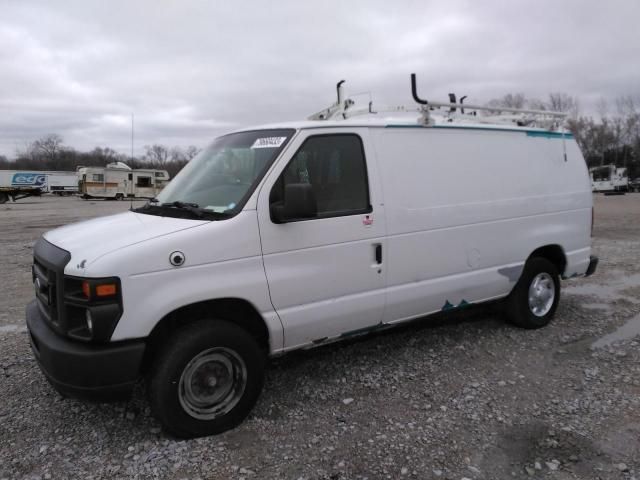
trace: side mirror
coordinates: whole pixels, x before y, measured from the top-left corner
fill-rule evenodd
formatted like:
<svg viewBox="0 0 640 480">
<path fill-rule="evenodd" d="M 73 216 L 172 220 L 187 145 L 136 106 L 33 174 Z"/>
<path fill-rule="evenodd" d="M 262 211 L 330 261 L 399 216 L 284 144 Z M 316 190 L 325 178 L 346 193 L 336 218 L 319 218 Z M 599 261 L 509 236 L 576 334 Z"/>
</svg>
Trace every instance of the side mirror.
<svg viewBox="0 0 640 480">
<path fill-rule="evenodd" d="M 313 218 L 317 216 L 317 204 L 312 185 L 307 183 L 285 184 L 284 197 L 284 202 L 281 204 L 272 204 L 270 207 L 271 218 L 276 223 L 285 223 L 289 221 Z"/>
</svg>

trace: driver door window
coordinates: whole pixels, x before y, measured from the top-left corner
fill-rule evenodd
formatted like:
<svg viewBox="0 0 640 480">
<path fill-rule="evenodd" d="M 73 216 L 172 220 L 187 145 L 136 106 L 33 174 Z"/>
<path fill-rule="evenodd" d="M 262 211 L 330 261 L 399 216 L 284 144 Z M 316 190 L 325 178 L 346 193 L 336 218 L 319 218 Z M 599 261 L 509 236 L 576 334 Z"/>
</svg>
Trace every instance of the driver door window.
<svg viewBox="0 0 640 480">
<path fill-rule="evenodd" d="M 362 143 L 359 136 L 352 134 L 336 134 L 315 136 L 308 138 L 291 160 L 272 189 L 270 197 L 270 204 L 284 204 L 285 185 L 302 183 L 311 184 L 317 204 L 317 218 L 322 218 L 367 213 L 371 212 L 366 166 Z"/>
</svg>

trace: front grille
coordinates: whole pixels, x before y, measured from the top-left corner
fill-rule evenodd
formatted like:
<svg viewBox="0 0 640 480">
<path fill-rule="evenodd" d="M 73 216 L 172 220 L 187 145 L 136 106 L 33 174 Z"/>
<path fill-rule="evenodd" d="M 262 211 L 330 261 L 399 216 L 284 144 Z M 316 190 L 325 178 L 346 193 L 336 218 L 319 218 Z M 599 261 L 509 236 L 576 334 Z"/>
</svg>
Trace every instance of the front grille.
<svg viewBox="0 0 640 480">
<path fill-rule="evenodd" d="M 66 325 L 63 299 L 64 295 L 64 268 L 71 258 L 70 253 L 53 245 L 41 237 L 36 243 L 34 247 L 33 280 L 38 307 L 43 315 L 54 329 L 62 332 L 66 331 Z"/>
<path fill-rule="evenodd" d="M 35 293 L 39 309 L 48 321 L 57 324 L 58 317 L 56 297 L 57 288 L 55 271 L 50 270 L 45 267 L 34 257 L 33 272 Z"/>
</svg>

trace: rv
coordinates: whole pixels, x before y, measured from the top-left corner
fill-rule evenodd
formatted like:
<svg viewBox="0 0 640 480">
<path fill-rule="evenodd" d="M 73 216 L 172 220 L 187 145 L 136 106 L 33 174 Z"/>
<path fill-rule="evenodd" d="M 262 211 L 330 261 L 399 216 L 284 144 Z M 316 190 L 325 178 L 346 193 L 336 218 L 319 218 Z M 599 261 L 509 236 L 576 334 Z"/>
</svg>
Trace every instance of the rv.
<svg viewBox="0 0 640 480">
<path fill-rule="evenodd" d="M 220 137 L 191 161 L 155 199 L 134 210 L 67 226 L 45 233 L 34 246 L 33 280 L 36 293 L 26 312 L 32 350 L 48 380 L 59 390 L 73 395 L 101 397 L 128 393 L 140 378 L 146 378 L 152 411 L 167 431 L 184 438 L 218 433 L 237 426 L 253 408 L 263 386 L 268 357 L 380 330 L 437 312 L 450 312 L 488 301 L 501 301 L 507 320 L 524 329 L 542 328 L 552 320 L 560 299 L 561 279 L 591 275 L 599 262 L 591 253 L 593 201 L 586 164 L 574 137 L 559 124 L 565 114 L 543 111 L 505 109 L 510 115 L 473 116 L 482 106 L 427 102 L 416 95 L 413 76 L 414 116 L 385 119 L 383 111 L 399 112 L 397 107 L 356 110 L 338 87 L 338 102 L 307 120 L 241 129 Z M 451 188 L 450 178 L 462 182 L 464 188 Z"/>
<path fill-rule="evenodd" d="M 626 192 L 629 188 L 629 181 L 626 168 L 618 168 L 613 164 L 594 167 L 589 169 L 591 179 L 592 189 L 593 192 Z"/>
<path fill-rule="evenodd" d="M 109 163 L 106 167 L 78 167 L 77 175 L 80 193 L 84 199 L 98 198 L 122 200 L 126 197 L 137 198 L 154 198 L 165 186 L 169 180 L 169 175 L 166 170 L 146 169 L 132 169 L 123 162 Z"/>
</svg>

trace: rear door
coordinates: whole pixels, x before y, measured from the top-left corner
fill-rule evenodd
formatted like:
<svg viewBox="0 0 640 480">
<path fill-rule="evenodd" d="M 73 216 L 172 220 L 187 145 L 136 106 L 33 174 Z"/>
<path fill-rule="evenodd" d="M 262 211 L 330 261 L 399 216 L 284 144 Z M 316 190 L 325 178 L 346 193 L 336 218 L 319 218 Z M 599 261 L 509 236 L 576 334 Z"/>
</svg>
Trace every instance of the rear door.
<svg viewBox="0 0 640 480">
<path fill-rule="evenodd" d="M 284 326 L 285 350 L 375 326 L 381 322 L 385 303 L 385 220 L 376 167 L 368 139 L 368 129 L 352 129 L 347 133 L 342 129 L 301 132 L 290 145 L 285 156 L 271 173 L 260 192 L 258 200 L 258 214 L 264 262 L 272 303 Z M 284 189 L 287 183 L 308 183 L 312 185 L 319 210 L 316 217 L 278 224 L 271 218 L 270 205 L 283 201 Z"/>
</svg>

